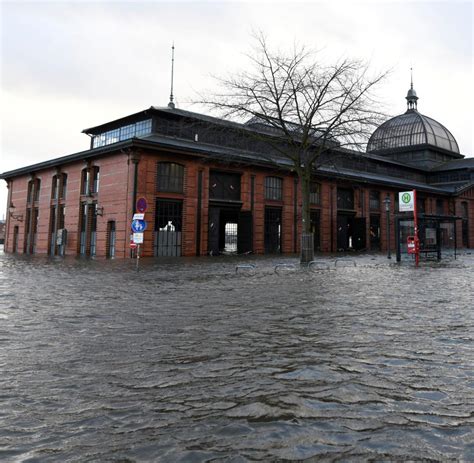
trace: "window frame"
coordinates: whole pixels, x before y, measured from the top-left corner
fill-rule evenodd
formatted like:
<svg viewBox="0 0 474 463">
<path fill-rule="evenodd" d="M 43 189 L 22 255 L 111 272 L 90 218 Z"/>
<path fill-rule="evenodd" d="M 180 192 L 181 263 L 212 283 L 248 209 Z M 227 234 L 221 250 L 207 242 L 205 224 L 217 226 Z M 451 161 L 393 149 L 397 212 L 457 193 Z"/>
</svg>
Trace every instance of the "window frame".
<svg viewBox="0 0 474 463">
<path fill-rule="evenodd" d="M 169 161 L 158 161 L 156 168 L 156 180 L 155 189 L 157 193 L 175 193 L 184 194 L 185 165 Z"/>
<path fill-rule="evenodd" d="M 265 200 L 276 201 L 283 201 L 283 178 L 276 176 L 266 176 L 264 183 L 264 194 Z"/>
</svg>

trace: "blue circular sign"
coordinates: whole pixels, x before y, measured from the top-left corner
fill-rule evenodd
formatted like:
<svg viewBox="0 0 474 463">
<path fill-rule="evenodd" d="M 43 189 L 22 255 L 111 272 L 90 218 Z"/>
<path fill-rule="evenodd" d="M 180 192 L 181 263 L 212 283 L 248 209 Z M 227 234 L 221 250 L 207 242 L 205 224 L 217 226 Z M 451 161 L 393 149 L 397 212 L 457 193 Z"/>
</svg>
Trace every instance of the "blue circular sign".
<svg viewBox="0 0 474 463">
<path fill-rule="evenodd" d="M 147 226 L 147 224 L 145 220 L 142 220 L 136 219 L 132 221 L 131 226 L 133 232 L 136 233 L 144 232 L 146 230 Z"/>
</svg>

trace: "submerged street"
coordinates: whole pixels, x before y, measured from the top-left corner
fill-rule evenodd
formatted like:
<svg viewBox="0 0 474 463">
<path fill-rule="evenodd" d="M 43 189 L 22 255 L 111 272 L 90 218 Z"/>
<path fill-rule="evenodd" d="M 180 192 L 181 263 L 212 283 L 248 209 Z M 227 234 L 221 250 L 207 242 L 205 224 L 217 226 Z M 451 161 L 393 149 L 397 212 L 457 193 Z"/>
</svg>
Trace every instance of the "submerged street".
<svg viewBox="0 0 474 463">
<path fill-rule="evenodd" d="M 323 257 L 314 268 L 299 270 L 297 257 L 141 259 L 139 273 L 131 261 L 30 258 L 0 254 L 0 461 L 77 461 L 170 462 L 303 460 L 317 457 L 322 461 L 359 461 L 389 459 L 474 460 L 474 255 L 466 254 L 437 263 L 424 262 L 418 270 L 409 262 L 397 264 L 380 255 L 366 255 L 336 262 L 336 257 Z M 277 263 L 296 264 L 297 271 L 289 266 L 273 270 Z M 256 269 L 235 266 L 255 263 Z"/>
</svg>

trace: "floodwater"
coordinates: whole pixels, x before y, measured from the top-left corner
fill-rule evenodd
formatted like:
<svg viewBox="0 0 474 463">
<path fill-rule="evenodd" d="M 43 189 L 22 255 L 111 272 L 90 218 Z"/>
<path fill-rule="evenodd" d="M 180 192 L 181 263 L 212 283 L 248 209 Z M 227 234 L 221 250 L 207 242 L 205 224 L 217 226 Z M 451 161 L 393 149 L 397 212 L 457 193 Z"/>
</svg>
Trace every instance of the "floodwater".
<svg viewBox="0 0 474 463">
<path fill-rule="evenodd" d="M 379 460 L 474 461 L 474 256 L 466 254 L 442 263 L 425 263 L 417 270 L 408 261 L 398 265 L 382 256 L 368 256 L 335 262 L 335 258 L 324 257 L 321 264 L 305 270 L 273 266 L 280 262 L 296 264 L 297 258 L 213 258 L 162 260 L 142 259 L 139 273 L 131 261 L 26 258 L 0 254 L 0 460 L 10 462 L 135 462 L 356 461 Z M 249 262 L 256 265 L 256 269 L 235 267 Z"/>
</svg>

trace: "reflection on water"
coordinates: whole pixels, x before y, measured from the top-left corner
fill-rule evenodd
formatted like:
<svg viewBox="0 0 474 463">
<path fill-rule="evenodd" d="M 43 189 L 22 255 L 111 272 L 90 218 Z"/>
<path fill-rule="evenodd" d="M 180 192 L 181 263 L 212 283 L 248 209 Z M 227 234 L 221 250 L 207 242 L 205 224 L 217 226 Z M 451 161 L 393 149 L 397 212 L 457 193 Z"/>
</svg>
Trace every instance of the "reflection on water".
<svg viewBox="0 0 474 463">
<path fill-rule="evenodd" d="M 141 260 L 141 271 L 136 273 L 133 262 L 30 258 L 0 255 L 0 460 L 7 461 L 245 461 L 304 460 L 312 457 L 327 461 L 358 461 L 391 459 L 474 460 L 474 328 L 473 305 L 474 257 L 466 255 L 440 265 L 427 264 L 418 270 L 409 265 L 389 265 L 384 257 L 368 256 L 357 259 L 357 265 L 335 265 L 330 258 L 312 271 L 273 271 L 276 262 L 297 262 L 293 259 L 251 258 L 244 261 L 257 264 L 256 272 L 235 271 L 239 258 Z"/>
</svg>

